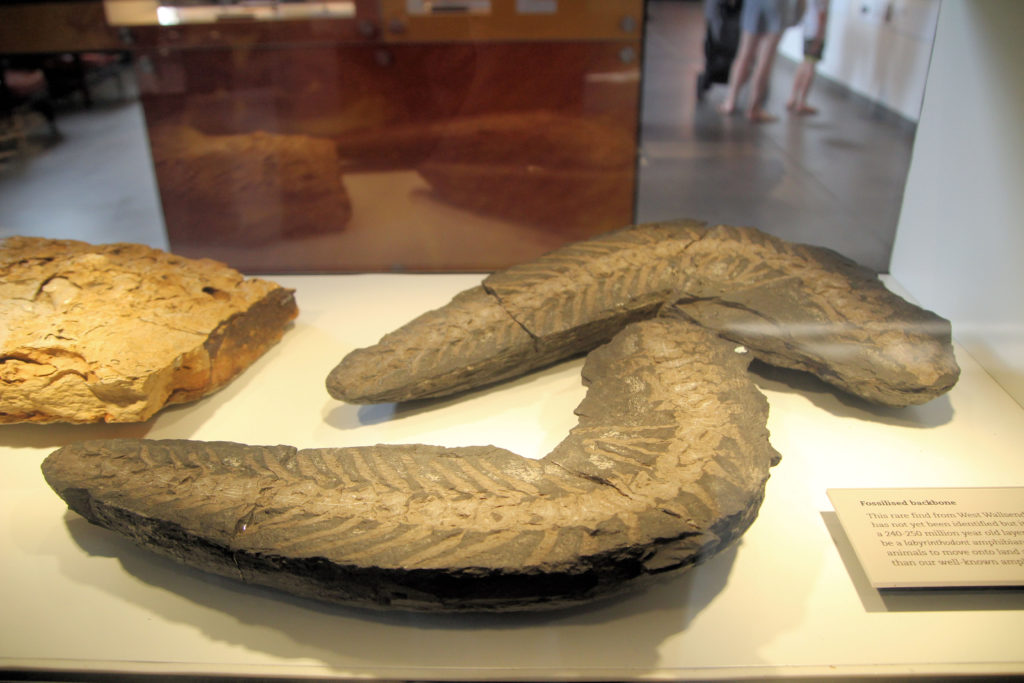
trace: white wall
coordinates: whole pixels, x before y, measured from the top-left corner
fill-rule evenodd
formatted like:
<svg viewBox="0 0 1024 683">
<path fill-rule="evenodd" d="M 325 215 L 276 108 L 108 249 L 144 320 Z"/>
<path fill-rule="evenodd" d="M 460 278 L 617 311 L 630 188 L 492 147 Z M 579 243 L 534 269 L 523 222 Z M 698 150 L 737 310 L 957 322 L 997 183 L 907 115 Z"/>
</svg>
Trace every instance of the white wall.
<svg viewBox="0 0 1024 683">
<path fill-rule="evenodd" d="M 900 114 L 911 121 L 918 121 L 938 14 L 941 0 L 831 0 L 824 57 L 818 67 L 818 73 Z M 787 31 L 780 45 L 780 53 L 796 61 L 803 60 L 803 34 L 799 26 Z"/>
<path fill-rule="evenodd" d="M 944 0 L 940 11 L 934 51 L 889 272 L 916 300 L 953 321 L 954 336 L 1020 404 L 1024 405 L 1024 3 L 1019 0 Z"/>
</svg>

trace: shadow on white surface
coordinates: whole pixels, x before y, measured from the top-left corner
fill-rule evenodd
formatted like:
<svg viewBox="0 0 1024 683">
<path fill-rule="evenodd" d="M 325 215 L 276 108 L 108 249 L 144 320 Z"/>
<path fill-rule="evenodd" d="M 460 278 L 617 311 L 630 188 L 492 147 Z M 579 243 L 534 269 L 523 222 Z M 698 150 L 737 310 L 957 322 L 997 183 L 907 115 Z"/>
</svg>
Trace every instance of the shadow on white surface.
<svg viewBox="0 0 1024 683">
<path fill-rule="evenodd" d="M 434 614 L 349 608 L 311 600 L 201 572 L 135 546 L 127 539 L 91 524 L 73 512 L 64 517 L 71 539 L 85 555 L 60 557 L 62 573 L 71 580 L 105 592 L 114 604 L 127 603 L 164 623 L 186 625 L 202 631 L 204 639 L 295 662 L 306 660 L 340 671 L 356 671 L 372 675 L 384 675 L 409 668 L 423 671 L 532 668 L 619 667 L 642 671 L 656 668 L 662 641 L 685 630 L 727 585 L 737 551 L 735 545 L 690 571 L 668 575 L 624 594 L 571 608 L 545 612 L 486 614 Z M 178 652 L 169 644 L 168 661 L 200 662 L 202 654 Z M 102 562 L 102 558 L 116 558 L 121 568 Z M 70 609 L 67 619 L 88 619 Z M 629 643 L 622 643 L 623 633 L 629 633 Z"/>
<path fill-rule="evenodd" d="M 90 440 L 122 438 L 145 438 L 152 427 L 152 419 L 142 423 L 116 424 L 40 424 L 28 423 L 4 425 L 0 426 L 0 447 L 19 449 L 55 449 L 68 444 Z"/>
<path fill-rule="evenodd" d="M 439 410 L 475 399 L 485 399 L 497 393 L 526 388 L 530 384 L 542 384 L 565 373 L 576 366 L 577 380 L 582 387 L 582 380 L 578 374 L 582 369 L 583 357 L 576 357 L 515 377 L 481 387 L 460 392 L 447 396 L 406 402 L 371 404 L 352 404 L 335 402 L 324 410 L 325 422 L 336 429 L 348 430 L 370 425 L 375 425 L 420 415 L 427 412 Z"/>
<path fill-rule="evenodd" d="M 759 389 L 803 396 L 816 407 L 832 415 L 890 425 L 927 429 L 934 428 L 949 423 L 953 418 L 953 409 L 947 395 L 940 396 L 922 405 L 902 407 L 893 407 L 874 404 L 830 385 L 810 373 L 772 366 L 755 360 L 750 367 L 751 377 Z M 547 378 L 563 373 L 568 363 L 576 363 L 582 369 L 582 359 L 577 358 L 475 390 L 466 391 L 446 397 L 401 403 L 388 403 L 364 405 L 335 403 L 324 409 L 324 421 L 335 429 L 350 430 L 369 425 L 381 424 L 449 407 L 458 403 L 488 396 L 496 392 L 523 388 L 531 382 L 543 382 Z"/>
<path fill-rule="evenodd" d="M 869 612 L 907 612 L 1001 610 L 1024 610 L 1024 587 L 994 588 L 990 587 L 960 588 L 877 589 L 871 585 L 837 516 L 834 511 L 822 511 L 821 515 L 865 610 Z"/>
<path fill-rule="evenodd" d="M 934 428 L 949 423 L 953 418 L 953 409 L 947 395 L 940 396 L 922 405 L 902 407 L 893 407 L 877 405 L 829 385 L 810 373 L 777 367 L 754 360 L 750 368 L 755 383 L 760 389 L 802 395 L 816 407 L 834 416 L 850 418 L 883 424 L 924 429 Z"/>
</svg>

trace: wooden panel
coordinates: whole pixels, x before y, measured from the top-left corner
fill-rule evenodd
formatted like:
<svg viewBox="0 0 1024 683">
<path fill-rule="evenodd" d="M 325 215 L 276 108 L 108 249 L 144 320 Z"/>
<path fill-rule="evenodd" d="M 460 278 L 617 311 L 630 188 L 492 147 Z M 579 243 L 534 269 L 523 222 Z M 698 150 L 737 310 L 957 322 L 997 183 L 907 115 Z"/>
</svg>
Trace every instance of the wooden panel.
<svg viewBox="0 0 1024 683">
<path fill-rule="evenodd" d="M 349 19 L 356 15 L 358 6 L 363 6 L 365 12 L 376 14 L 376 0 L 304 0 L 300 2 L 265 2 L 257 3 L 245 2 L 223 3 L 212 0 L 204 4 L 195 2 L 162 4 L 160 0 L 103 0 L 109 25 L 121 27 L 158 26 L 200 24 L 218 24 L 224 22 L 236 22 L 329 21 L 333 19 Z"/>
<path fill-rule="evenodd" d="M 249 25 L 230 27 L 202 45 L 204 27 L 139 31 L 138 69 L 157 178 L 172 248 L 183 254 L 216 257 L 249 272 L 492 270 L 534 257 L 559 245 L 630 223 L 633 219 L 640 41 L 521 41 L 394 44 L 376 40 L 268 40 L 268 29 Z"/>
<path fill-rule="evenodd" d="M 375 7 L 370 3 L 361 2 L 357 7 L 356 19 L 331 18 L 312 20 L 253 21 L 234 20 L 167 26 L 158 26 L 151 22 L 128 28 L 133 42 L 138 48 L 197 49 L 229 48 L 242 51 L 258 47 L 262 48 L 333 44 L 341 42 L 356 42 L 365 43 L 376 35 L 378 22 Z"/>
<path fill-rule="evenodd" d="M 553 11 L 521 11 L 516 0 L 476 0 L 489 11 L 468 11 L 464 12 L 438 11 L 428 14 L 409 12 L 409 0 L 380 0 L 384 40 L 396 42 L 455 41 L 554 40 L 640 40 L 643 11 L 643 0 L 604 0 L 598 1 L 552 0 L 525 4 L 549 8 Z"/>
<path fill-rule="evenodd" d="M 0 4 L 0 53 L 9 54 L 70 52 L 117 50 L 124 48 L 115 30 L 109 27 L 105 21 L 103 5 L 100 0 L 88 0 L 71 2 L 37 2 L 21 4 Z"/>
</svg>

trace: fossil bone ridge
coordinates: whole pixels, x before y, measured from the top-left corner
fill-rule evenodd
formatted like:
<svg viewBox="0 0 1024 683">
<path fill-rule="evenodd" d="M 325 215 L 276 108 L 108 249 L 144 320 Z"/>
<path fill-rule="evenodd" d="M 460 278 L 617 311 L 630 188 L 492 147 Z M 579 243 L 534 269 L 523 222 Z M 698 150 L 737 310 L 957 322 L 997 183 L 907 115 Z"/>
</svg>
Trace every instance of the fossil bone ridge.
<svg viewBox="0 0 1024 683">
<path fill-rule="evenodd" d="M 757 357 L 771 364 L 808 371 L 843 390 L 882 405 L 904 406 L 926 402 L 950 389 L 959 377 L 949 322 L 890 293 L 872 272 L 827 249 L 783 241 L 752 228 L 710 227 L 696 221 L 675 221 L 634 226 L 560 248 L 540 258 L 487 276 L 482 285 L 458 294 L 447 306 L 424 314 L 383 337 L 376 345 L 352 351 L 327 375 L 327 389 L 333 397 L 353 403 L 404 401 L 448 395 L 511 377 L 599 346 L 630 322 L 654 316 L 684 317 L 749 347 Z"/>
<path fill-rule="evenodd" d="M 52 453 L 43 464 L 44 477 L 71 508 L 93 522 L 122 533 L 143 546 L 208 571 L 318 599 L 368 607 L 458 611 L 543 609 L 561 607 L 622 591 L 655 576 L 698 563 L 730 544 L 753 522 L 762 499 L 769 468 L 779 457 L 767 440 L 767 402 L 747 376 L 749 357 L 696 325 L 666 318 L 633 324 L 588 357 L 582 373 L 589 390 L 577 410 L 580 422 L 550 455 L 535 461 L 492 446 L 457 448 L 417 445 L 305 450 L 212 442 L 120 440 L 74 444 Z"/>
</svg>

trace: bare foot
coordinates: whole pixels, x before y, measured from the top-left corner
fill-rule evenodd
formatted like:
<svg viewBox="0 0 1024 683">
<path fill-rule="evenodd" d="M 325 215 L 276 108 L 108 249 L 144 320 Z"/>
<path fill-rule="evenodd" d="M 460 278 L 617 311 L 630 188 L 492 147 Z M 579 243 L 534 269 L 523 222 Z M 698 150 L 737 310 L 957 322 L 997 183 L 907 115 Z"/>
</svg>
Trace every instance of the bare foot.
<svg viewBox="0 0 1024 683">
<path fill-rule="evenodd" d="M 758 109 L 759 110 L 752 110 L 748 112 L 747 117 L 751 122 L 758 123 L 770 123 L 778 120 L 777 117 L 768 113 Z"/>
<path fill-rule="evenodd" d="M 808 105 L 801 105 L 793 109 L 794 113 L 801 115 L 814 115 L 818 113 L 817 109 Z"/>
</svg>

